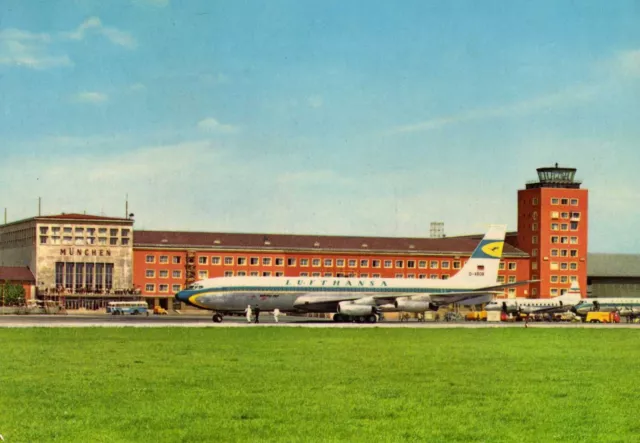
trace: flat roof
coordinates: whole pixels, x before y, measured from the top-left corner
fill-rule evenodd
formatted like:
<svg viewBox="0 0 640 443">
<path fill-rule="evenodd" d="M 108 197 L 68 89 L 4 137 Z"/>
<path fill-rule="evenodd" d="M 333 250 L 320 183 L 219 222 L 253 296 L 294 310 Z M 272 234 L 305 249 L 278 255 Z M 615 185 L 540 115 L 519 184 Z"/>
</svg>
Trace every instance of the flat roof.
<svg viewBox="0 0 640 443">
<path fill-rule="evenodd" d="M 414 254 L 412 253 L 428 254 L 467 255 L 472 253 L 482 236 L 467 236 L 438 238 L 337 236 L 319 235 L 271 234 L 249 233 L 220 233 L 206 232 L 134 230 L 134 247 L 202 249 L 238 249 L 326 251 L 355 252 L 360 254 L 380 252 Z M 528 257 L 528 254 L 505 242 L 503 253 L 509 257 Z"/>
<path fill-rule="evenodd" d="M 116 222 L 123 223 L 127 222 L 133 224 L 134 220 L 132 219 L 102 216 L 88 214 L 70 213 L 63 213 L 55 215 L 36 216 L 11 222 L 0 226 L 1 227 L 8 226 L 33 221 L 58 221 L 69 222 L 73 221 L 86 222 Z"/>
<path fill-rule="evenodd" d="M 605 253 L 589 253 L 587 257 L 587 276 L 592 277 L 640 277 L 640 254 L 627 254 Z"/>
</svg>

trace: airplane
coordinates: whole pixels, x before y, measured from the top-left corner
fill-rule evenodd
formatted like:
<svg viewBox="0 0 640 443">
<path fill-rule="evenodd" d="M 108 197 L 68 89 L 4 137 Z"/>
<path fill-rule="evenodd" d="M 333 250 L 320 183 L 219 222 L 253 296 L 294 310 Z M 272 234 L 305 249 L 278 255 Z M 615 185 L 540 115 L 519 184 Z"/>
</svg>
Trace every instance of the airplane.
<svg viewBox="0 0 640 443">
<path fill-rule="evenodd" d="M 496 299 L 487 304 L 484 309 L 487 311 L 501 311 L 507 313 L 542 314 L 543 313 L 556 313 L 568 311 L 581 302 L 581 294 L 578 282 L 573 282 L 571 288 L 564 294 L 556 297 L 543 299 L 518 298 L 501 300 Z"/>
<path fill-rule="evenodd" d="M 258 307 L 264 312 L 277 308 L 284 313 L 336 313 L 333 318 L 336 322 L 351 321 L 375 323 L 381 311 L 424 312 L 428 310 L 437 310 L 439 306 L 469 301 L 479 304 L 486 303 L 505 288 L 530 283 L 526 281 L 497 285 L 497 276 L 506 230 L 506 225 L 492 225 L 460 271 L 447 280 L 418 279 L 305 277 L 223 277 L 206 279 L 195 282 L 175 295 L 176 300 L 200 308 L 215 311 L 213 322 L 221 322 L 225 314 L 244 312 L 247 306 Z"/>
<path fill-rule="evenodd" d="M 634 318 L 640 315 L 640 298 L 587 298 L 580 301 L 573 309 L 576 314 L 584 316 L 590 311 L 611 312 L 618 311 L 621 317 L 622 316 Z"/>
</svg>

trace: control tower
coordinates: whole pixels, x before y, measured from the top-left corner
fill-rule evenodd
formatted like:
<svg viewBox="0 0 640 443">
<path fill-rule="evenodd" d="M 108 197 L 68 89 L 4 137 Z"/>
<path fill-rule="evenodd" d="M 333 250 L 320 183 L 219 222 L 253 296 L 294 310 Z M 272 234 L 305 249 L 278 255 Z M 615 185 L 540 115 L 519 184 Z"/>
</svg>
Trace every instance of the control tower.
<svg viewBox="0 0 640 443">
<path fill-rule="evenodd" d="M 556 163 L 554 166 L 537 168 L 538 180 L 526 182 L 525 189 L 518 190 L 518 247 L 531 255 L 531 278 L 541 282 L 531 284 L 528 296 L 532 298 L 547 298 L 564 294 L 570 287 L 573 280 L 579 284 L 582 295 L 586 297 L 587 285 L 588 213 L 588 190 L 581 188 L 581 182 L 576 179 L 576 168 L 562 167 Z"/>
</svg>

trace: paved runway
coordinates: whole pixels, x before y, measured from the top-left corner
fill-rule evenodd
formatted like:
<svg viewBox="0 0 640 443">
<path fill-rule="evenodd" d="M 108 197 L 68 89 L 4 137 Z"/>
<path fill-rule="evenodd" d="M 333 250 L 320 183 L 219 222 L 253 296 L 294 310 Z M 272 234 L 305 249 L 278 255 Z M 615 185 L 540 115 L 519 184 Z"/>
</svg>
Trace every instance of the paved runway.
<svg viewBox="0 0 640 443">
<path fill-rule="evenodd" d="M 281 316 L 280 322 L 276 324 L 271 316 L 265 316 L 259 325 L 248 323 L 244 317 L 226 317 L 222 323 L 213 323 L 209 316 L 196 315 L 174 316 L 112 316 L 104 315 L 6 315 L 0 316 L 0 328 L 51 327 L 201 327 L 265 327 L 350 328 L 524 328 L 524 323 L 484 322 L 416 322 L 384 321 L 374 324 L 342 323 L 335 323 L 331 320 L 289 316 Z M 628 328 L 640 329 L 640 324 L 629 324 L 625 323 L 615 324 L 559 323 L 530 322 L 528 328 L 605 328 L 609 329 Z"/>
</svg>

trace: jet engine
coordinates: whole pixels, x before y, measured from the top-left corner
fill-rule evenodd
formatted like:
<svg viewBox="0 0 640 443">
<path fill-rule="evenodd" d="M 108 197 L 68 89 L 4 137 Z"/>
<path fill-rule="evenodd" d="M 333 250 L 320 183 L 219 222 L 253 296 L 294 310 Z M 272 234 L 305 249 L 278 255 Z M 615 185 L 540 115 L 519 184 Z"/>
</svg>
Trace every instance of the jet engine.
<svg viewBox="0 0 640 443">
<path fill-rule="evenodd" d="M 398 310 L 406 312 L 416 312 L 414 313 L 424 312 L 428 310 L 437 311 L 438 307 L 432 303 L 427 301 L 405 300 L 399 299 L 395 301 L 395 306 Z"/>
<path fill-rule="evenodd" d="M 344 315 L 355 316 L 364 316 L 369 315 L 377 313 L 376 312 L 375 306 L 354 304 L 348 301 L 343 301 L 338 304 L 337 312 Z"/>
</svg>

